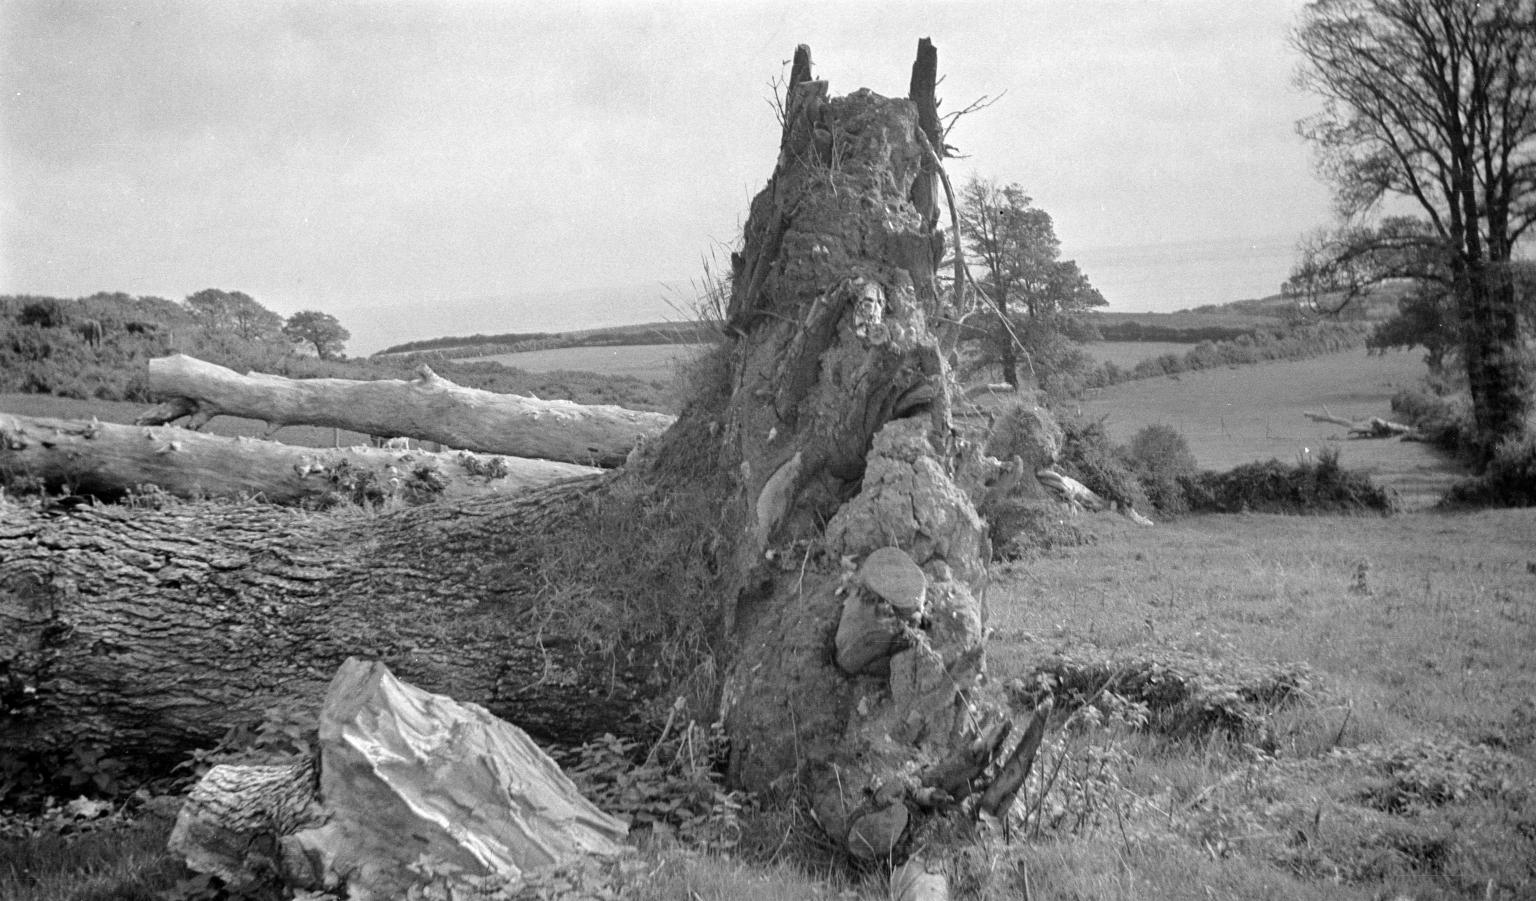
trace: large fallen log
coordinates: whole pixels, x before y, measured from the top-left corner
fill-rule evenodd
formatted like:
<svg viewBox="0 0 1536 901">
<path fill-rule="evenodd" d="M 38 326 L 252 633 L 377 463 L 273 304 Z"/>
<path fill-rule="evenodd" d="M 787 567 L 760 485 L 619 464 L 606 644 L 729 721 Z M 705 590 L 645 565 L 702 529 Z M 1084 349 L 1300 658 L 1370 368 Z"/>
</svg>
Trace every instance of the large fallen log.
<svg viewBox="0 0 1536 901">
<path fill-rule="evenodd" d="M 226 438 L 169 426 L 135 426 L 0 414 L 0 484 L 14 486 L 39 483 L 48 489 L 111 500 L 152 485 L 176 497 L 196 499 L 250 496 L 279 505 L 327 506 L 338 500 L 374 504 L 395 498 L 410 504 L 457 499 L 485 493 L 517 491 L 572 477 L 594 474 L 600 470 L 577 464 L 503 456 L 387 450 L 364 447 L 328 449 L 305 448 L 250 438 Z"/>
<path fill-rule="evenodd" d="M 1406 441 L 1421 441 L 1425 440 L 1422 432 L 1415 427 L 1374 417 L 1367 420 L 1352 420 L 1332 415 L 1325 407 L 1323 413 L 1307 411 L 1303 413 L 1309 420 L 1345 426 L 1349 430 L 1348 434 L 1350 438 L 1377 439 L 1398 437 Z"/>
<path fill-rule="evenodd" d="M 608 467 L 619 466 L 638 443 L 656 437 L 671 425 L 675 417 L 661 413 L 636 411 L 612 405 L 587 405 L 502 394 L 460 386 L 421 366 L 414 380 L 291 379 L 257 372 L 245 375 L 182 354 L 149 361 L 149 390 L 161 403 L 135 420 L 140 425 L 159 425 L 190 416 L 189 428 L 198 429 L 214 416 L 225 415 L 262 420 L 272 425 L 320 425 L 386 436 L 404 436 L 463 450 Z"/>
<path fill-rule="evenodd" d="M 213 745 L 233 725 L 261 722 L 266 710 L 296 697 L 320 697 L 337 667 L 350 655 L 382 660 L 398 675 L 425 689 L 477 703 L 544 740 L 581 741 L 604 732 L 632 733 L 640 720 L 640 705 L 664 687 L 657 677 L 655 638 L 631 632 L 627 646 L 605 651 L 578 610 L 565 603 L 556 586 L 529 576 L 556 544 L 548 538 L 583 531 L 607 474 L 524 491 L 421 506 L 382 515 L 313 514 L 275 506 L 189 503 L 154 509 L 96 504 L 49 512 L 0 496 L 0 753 L 46 753 L 82 745 L 108 747 L 117 759 L 158 766 L 179 762 L 190 747 Z"/>
</svg>

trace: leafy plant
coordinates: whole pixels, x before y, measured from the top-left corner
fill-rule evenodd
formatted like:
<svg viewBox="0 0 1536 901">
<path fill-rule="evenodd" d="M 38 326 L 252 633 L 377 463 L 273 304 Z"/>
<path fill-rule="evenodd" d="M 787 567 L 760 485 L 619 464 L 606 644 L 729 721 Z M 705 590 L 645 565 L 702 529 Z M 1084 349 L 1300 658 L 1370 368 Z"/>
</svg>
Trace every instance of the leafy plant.
<svg viewBox="0 0 1536 901">
<path fill-rule="evenodd" d="M 735 846 L 741 837 L 739 817 L 745 801 L 740 793 L 725 790 L 721 769 L 728 748 L 721 723 L 707 728 L 691 722 L 674 736 L 665 735 L 642 757 L 640 743 L 607 734 L 572 751 L 564 768 L 583 794 L 604 810 L 628 820 L 633 828 L 648 828 L 655 832 L 671 834 L 684 844 L 721 852 Z"/>
<path fill-rule="evenodd" d="M 1149 425 L 1138 431 L 1121 454 L 1157 512 L 1165 516 L 1174 516 L 1188 511 L 1183 482 L 1198 471 L 1197 462 L 1185 437 L 1170 425 Z"/>
</svg>

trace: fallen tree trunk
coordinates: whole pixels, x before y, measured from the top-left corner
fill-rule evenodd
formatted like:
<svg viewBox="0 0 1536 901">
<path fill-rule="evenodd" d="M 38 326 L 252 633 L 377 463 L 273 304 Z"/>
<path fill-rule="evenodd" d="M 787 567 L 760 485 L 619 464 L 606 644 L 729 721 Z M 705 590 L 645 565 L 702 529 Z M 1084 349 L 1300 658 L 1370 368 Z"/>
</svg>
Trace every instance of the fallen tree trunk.
<svg viewBox="0 0 1536 901">
<path fill-rule="evenodd" d="M 1398 437 L 1406 441 L 1421 441 L 1425 439 L 1422 433 L 1415 427 L 1374 417 L 1367 420 L 1351 420 L 1333 415 L 1326 410 L 1322 413 L 1308 411 L 1303 414 L 1312 421 L 1335 424 L 1347 427 L 1351 438 L 1377 439 Z"/>
<path fill-rule="evenodd" d="M 638 443 L 655 438 L 675 421 L 669 414 L 636 411 L 612 405 L 586 405 L 501 394 L 460 386 L 421 366 L 415 380 L 292 379 L 259 373 L 243 374 L 183 354 L 149 361 L 149 391 L 163 402 L 137 418 L 136 425 L 159 425 L 190 416 L 188 428 L 198 429 L 214 416 L 227 415 L 261 420 L 273 425 L 314 425 L 340 428 L 383 436 L 402 436 L 472 451 L 607 467 L 620 466 Z"/>
<path fill-rule="evenodd" d="M 544 549 L 538 537 L 582 527 L 605 477 L 591 477 L 512 495 L 428 505 L 392 514 L 316 515 L 271 506 L 194 503 L 153 509 L 82 505 L 60 516 L 0 498 L 0 752 L 47 753 L 83 745 L 109 748 L 122 761 L 177 762 L 189 748 L 214 744 L 232 725 L 258 723 L 269 707 L 321 695 L 337 667 L 350 655 L 383 662 L 402 677 L 427 690 L 471 701 L 547 740 L 580 741 L 606 731 L 633 732 L 641 726 L 644 703 L 662 688 L 656 637 L 637 630 L 626 647 L 601 647 L 588 620 L 551 586 L 529 576 Z"/>
<path fill-rule="evenodd" d="M 297 447 L 258 439 L 221 437 L 169 426 L 153 427 L 63 420 L 0 414 L 0 484 L 16 487 L 31 484 L 111 501 L 150 486 L 187 499 L 253 497 L 278 505 L 328 506 L 335 502 L 380 503 L 392 499 L 417 504 L 497 492 L 513 492 L 599 471 L 595 468 L 554 461 L 457 453 L 404 452 L 362 447 L 323 449 Z"/>
</svg>

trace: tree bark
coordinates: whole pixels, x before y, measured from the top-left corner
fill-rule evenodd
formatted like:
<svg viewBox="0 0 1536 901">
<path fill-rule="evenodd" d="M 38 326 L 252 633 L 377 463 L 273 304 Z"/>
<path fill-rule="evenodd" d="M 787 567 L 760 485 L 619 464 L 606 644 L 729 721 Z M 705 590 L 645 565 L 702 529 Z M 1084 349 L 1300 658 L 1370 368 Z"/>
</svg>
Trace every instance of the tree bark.
<svg viewBox="0 0 1536 901">
<path fill-rule="evenodd" d="M 211 745 L 233 725 L 260 721 L 266 708 L 294 699 L 311 706 L 348 655 L 377 660 L 424 689 L 473 701 L 544 739 L 577 741 L 608 731 L 631 734 L 642 727 L 643 704 L 661 689 L 652 637 L 637 633 L 626 648 L 599 648 L 585 621 L 560 605 L 560 595 L 527 574 L 538 565 L 528 551 L 540 535 L 562 534 L 580 521 L 605 482 L 592 476 L 514 495 L 424 506 L 393 514 L 312 515 L 264 505 L 189 504 L 154 510 L 92 505 L 53 515 L 0 498 L 0 751 L 39 752 L 97 743 L 121 760 L 175 761 L 190 747 Z"/>
<path fill-rule="evenodd" d="M 189 428 L 197 429 L 218 414 L 263 420 L 273 425 L 314 425 L 336 427 L 377 435 L 409 437 L 471 451 L 609 467 L 620 466 L 637 444 L 661 434 L 675 419 L 668 414 L 636 411 L 611 405 L 583 405 L 568 401 L 547 401 L 462 387 L 422 367 L 414 381 L 389 380 L 293 379 L 257 373 L 246 375 L 180 354 L 149 361 L 149 391 L 164 401 L 135 420 L 139 425 L 157 425 L 190 416 Z"/>
<path fill-rule="evenodd" d="M 1506 258 L 1489 261 L 1474 259 L 1461 261 L 1464 270 L 1460 282 L 1463 347 L 1481 464 L 1488 462 L 1501 441 L 1525 431 L 1533 407 L 1530 380 L 1523 363 L 1518 299 Z"/>
<path fill-rule="evenodd" d="M 600 471 L 576 464 L 513 457 L 364 448 L 312 449 L 247 438 L 226 438 L 169 426 L 151 427 L 61 420 L 0 414 L 0 483 L 16 488 L 31 482 L 76 495 L 114 501 L 149 485 L 185 499 L 254 497 L 273 504 L 324 507 L 340 502 L 381 504 L 392 499 L 412 504 L 459 499 L 494 492 L 514 492 Z"/>
<path fill-rule="evenodd" d="M 573 739 L 641 726 L 659 698 L 689 697 L 695 718 L 724 717 L 734 783 L 757 792 L 806 796 L 832 841 L 870 859 L 904 855 L 915 824 L 974 793 L 1001 745 L 1003 710 L 986 681 L 981 586 L 986 577 L 986 530 L 973 504 L 1001 467 L 955 430 L 948 403 L 954 384 L 931 323 L 954 318 L 934 278 L 943 243 L 915 188 L 931 156 L 916 104 L 863 90 L 833 100 L 809 72 L 809 52 L 789 90 L 779 160 L 769 184 L 753 200 L 741 251 L 734 255 L 727 342 L 704 363 L 716 372 L 667 433 L 644 445 L 619 472 L 524 493 L 371 517 L 303 518 L 278 510 L 195 505 L 152 512 L 83 508 L 62 517 L 12 513 L 0 533 L 0 670 L 5 674 L 3 742 L 37 749 L 93 737 L 124 753 L 208 738 L 287 696 L 315 697 L 344 656 L 378 660 L 420 687 L 482 704 L 538 736 Z M 905 556 L 900 604 L 866 560 Z M 849 615 L 860 631 L 859 653 L 838 666 L 837 632 Z M 388 429 L 458 445 L 463 440 L 370 421 L 348 424 L 365 431 Z"/>
</svg>

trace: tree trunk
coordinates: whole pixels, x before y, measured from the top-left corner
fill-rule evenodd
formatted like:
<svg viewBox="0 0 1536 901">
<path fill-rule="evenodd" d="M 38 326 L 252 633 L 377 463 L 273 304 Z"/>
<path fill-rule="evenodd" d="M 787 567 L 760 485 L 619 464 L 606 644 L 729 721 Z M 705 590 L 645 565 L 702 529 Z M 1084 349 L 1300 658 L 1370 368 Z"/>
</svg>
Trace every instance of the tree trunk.
<svg viewBox="0 0 1536 901">
<path fill-rule="evenodd" d="M 409 437 L 471 451 L 609 467 L 621 465 L 637 444 L 660 434 L 673 422 L 671 415 L 630 410 L 612 405 L 583 405 L 568 401 L 548 401 L 461 387 L 422 366 L 415 381 L 388 380 L 292 379 L 257 373 L 246 375 L 180 354 L 149 361 L 149 392 L 165 401 L 138 418 L 137 424 L 156 425 L 191 416 L 190 427 L 196 429 L 218 414 L 263 420 L 273 425 L 314 425 L 338 427 L 376 435 Z"/>
<path fill-rule="evenodd" d="M 639 632 L 625 648 L 605 648 L 551 586 L 529 578 L 531 541 L 579 522 L 605 483 L 595 476 L 507 497 L 430 505 L 390 515 L 311 515 L 263 505 L 187 504 L 154 511 L 95 505 L 52 516 L 0 498 L 0 751 L 40 752 L 86 744 L 104 745 L 118 760 L 179 758 L 189 747 L 210 745 L 233 725 L 258 722 L 267 708 L 295 698 L 309 709 L 348 655 L 381 661 L 421 688 L 476 702 L 545 739 L 580 740 L 605 731 L 632 732 L 641 727 L 642 704 L 660 689 L 651 637 Z"/>
<path fill-rule="evenodd" d="M 733 781 L 753 791 L 806 794 L 829 837 L 858 856 L 901 856 L 916 822 L 972 793 L 1010 731 L 985 684 L 984 611 L 977 593 L 986 576 L 986 530 L 973 505 L 1000 466 L 957 433 L 950 417 L 951 377 L 930 323 L 957 317 L 938 294 L 935 272 L 942 244 L 920 183 L 931 156 L 916 102 L 860 91 L 834 100 L 810 74 L 808 51 L 789 86 L 780 156 L 771 180 L 752 202 L 742 250 L 734 255 L 727 343 L 705 362 L 716 374 L 666 433 L 643 447 L 620 472 L 510 497 L 428 506 L 398 514 L 320 519 L 266 509 L 195 506 L 148 512 L 85 508 L 61 517 L 14 513 L 0 532 L 0 660 L 5 684 L 3 742 L 37 749 L 94 737 L 121 753 L 207 739 L 284 697 L 314 698 L 346 655 L 379 660 L 422 688 L 481 703 L 536 735 L 569 739 L 640 725 L 657 702 L 684 695 L 699 719 L 722 715 L 731 743 Z M 931 96 L 932 65 L 917 74 Z"/>
<path fill-rule="evenodd" d="M 337 502 L 382 503 L 393 498 L 411 504 L 450 500 L 497 492 L 514 492 L 567 478 L 598 473 L 596 469 L 569 463 L 512 457 L 363 448 L 312 449 L 253 439 L 220 437 L 169 426 L 151 427 L 60 420 L 0 414 L 0 484 L 16 487 L 32 482 L 76 495 L 114 501 L 149 485 L 186 499 L 257 497 L 271 504 L 325 507 Z"/>
<path fill-rule="evenodd" d="M 1480 461 L 1486 463 L 1500 442 L 1521 432 L 1526 426 L 1532 403 L 1528 379 L 1522 364 L 1522 346 L 1517 294 L 1506 263 L 1478 261 L 1466 264 L 1464 298 L 1461 307 L 1464 348 Z"/>
</svg>

